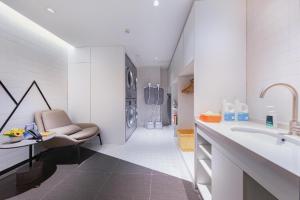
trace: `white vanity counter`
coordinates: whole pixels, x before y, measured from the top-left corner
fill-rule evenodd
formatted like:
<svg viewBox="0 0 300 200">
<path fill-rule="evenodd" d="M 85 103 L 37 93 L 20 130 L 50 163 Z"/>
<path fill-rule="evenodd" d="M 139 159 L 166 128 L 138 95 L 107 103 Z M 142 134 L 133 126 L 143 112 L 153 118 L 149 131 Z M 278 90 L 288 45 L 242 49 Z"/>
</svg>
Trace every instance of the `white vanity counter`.
<svg viewBox="0 0 300 200">
<path fill-rule="evenodd" d="M 299 200 L 300 183 L 299 185 L 300 171 L 300 136 L 283 135 L 289 131 L 281 129 L 269 129 L 260 124 L 249 122 L 233 122 L 211 123 L 206 123 L 199 120 L 195 120 L 197 136 L 201 136 L 196 141 L 196 145 L 199 146 L 199 140 L 204 140 L 210 144 L 212 149 L 212 157 L 211 161 L 212 169 L 211 181 L 210 181 L 212 197 L 213 200 L 218 200 L 218 196 L 227 196 L 221 192 L 223 191 L 218 189 L 221 181 L 234 176 L 237 180 L 242 179 L 243 174 L 247 174 L 278 199 L 289 200 Z M 220 155 L 227 159 L 232 165 L 226 169 L 220 161 Z M 215 177 L 221 174 L 227 174 L 227 177 Z M 228 192 L 231 188 L 233 193 L 235 189 L 229 187 L 227 190 Z M 239 197 L 234 199 L 242 199 L 240 192 Z M 199 184 L 199 181 L 195 179 L 195 184 Z M 236 187 L 244 181 L 240 180 Z M 197 173 L 197 166 L 194 171 Z M 243 190 L 242 185 L 239 190 Z M 237 169 L 233 170 L 236 165 Z M 197 154 L 195 158 L 197 159 Z"/>
<path fill-rule="evenodd" d="M 300 177 L 300 137 L 296 136 L 286 135 L 280 135 L 283 134 L 287 134 L 288 130 L 278 129 L 271 129 L 267 128 L 263 125 L 251 122 L 233 122 L 211 123 L 206 123 L 196 119 L 196 123 L 200 126 L 205 128 L 209 131 L 212 131 L 221 135 L 222 136 L 227 138 L 258 155 L 299 177 Z M 232 128 L 241 128 L 246 127 L 263 130 L 270 132 L 274 134 L 274 137 L 266 134 L 245 132 L 239 131 L 233 131 Z M 284 138 L 285 142 L 282 141 Z"/>
</svg>

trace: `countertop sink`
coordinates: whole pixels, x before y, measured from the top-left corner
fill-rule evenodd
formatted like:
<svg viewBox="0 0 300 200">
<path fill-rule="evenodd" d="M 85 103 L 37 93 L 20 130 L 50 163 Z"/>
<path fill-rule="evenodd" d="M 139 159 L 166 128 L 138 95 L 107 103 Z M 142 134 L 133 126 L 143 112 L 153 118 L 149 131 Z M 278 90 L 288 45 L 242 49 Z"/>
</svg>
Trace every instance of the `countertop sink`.
<svg viewBox="0 0 300 200">
<path fill-rule="evenodd" d="M 288 134 L 288 130 L 282 129 L 274 129 L 266 128 L 264 124 L 260 124 L 252 122 L 238 122 L 229 123 L 225 122 L 219 123 L 207 123 L 197 120 L 196 122 L 200 129 L 199 133 L 206 133 L 207 137 L 211 137 L 216 140 L 222 145 L 225 140 L 231 140 L 235 144 L 239 144 L 234 148 L 244 148 L 256 154 L 262 158 L 267 160 L 288 171 L 300 178 L 300 137 L 298 136 Z M 224 147 L 226 147 L 227 143 Z"/>
<path fill-rule="evenodd" d="M 263 142 L 271 143 L 281 145 L 285 143 L 291 143 L 295 145 L 300 145 L 300 140 L 297 138 L 291 137 L 287 132 L 280 129 L 272 129 L 256 127 L 246 126 L 235 126 L 231 127 L 231 132 L 236 133 L 242 134 L 246 137 L 249 137 L 254 138 Z"/>
</svg>

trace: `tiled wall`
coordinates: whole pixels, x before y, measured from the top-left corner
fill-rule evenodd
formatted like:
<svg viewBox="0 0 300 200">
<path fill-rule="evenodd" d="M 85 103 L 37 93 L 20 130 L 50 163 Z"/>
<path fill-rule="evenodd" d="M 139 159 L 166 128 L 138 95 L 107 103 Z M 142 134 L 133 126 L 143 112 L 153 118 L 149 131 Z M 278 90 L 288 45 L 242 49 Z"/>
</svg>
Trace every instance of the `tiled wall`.
<svg viewBox="0 0 300 200">
<path fill-rule="evenodd" d="M 39 35 L 40 33 L 35 32 L 11 22 L 1 15 L 0 20 L 0 80 L 5 84 L 18 102 L 34 79 L 36 80 L 51 106 L 55 108 L 67 109 L 67 61 L 68 55 L 66 49 L 51 42 Z M 23 127 L 25 124 L 33 121 L 33 112 L 47 108 L 35 87 L 29 94 L 5 128 L 6 129 L 14 127 Z M 0 150 L 0 171 L 16 163 L 28 158 L 28 151 L 26 147 L 21 149 L 7 150 Z M 0 87 L 0 124 L 2 125 L 5 120 L 15 106 Z"/>
<path fill-rule="evenodd" d="M 147 87 L 149 82 L 153 84 L 155 84 L 160 83 L 160 87 L 164 88 L 164 103 L 161 107 L 161 118 L 164 124 L 168 124 L 166 104 L 167 100 L 167 69 L 161 69 L 158 67 L 143 67 L 137 69 L 138 71 L 138 78 L 137 93 L 138 115 L 138 126 L 144 126 L 145 123 L 150 120 L 159 120 L 159 113 L 160 109 L 159 106 L 151 105 L 147 105 L 145 104 L 144 95 L 144 87 Z"/>
<path fill-rule="evenodd" d="M 260 120 L 264 120 L 266 110 L 266 106 L 271 105 L 275 106 L 278 113 L 280 122 L 287 123 L 291 118 L 291 105 L 292 101 L 290 92 L 285 89 L 280 88 L 274 89 L 268 93 L 264 99 L 259 99 L 259 94 L 261 90 L 265 85 L 277 82 L 286 82 L 296 87 L 300 93 L 300 0 L 248 0 L 247 3 L 247 101 L 250 107 L 250 112 L 252 119 Z"/>
<path fill-rule="evenodd" d="M 144 126 L 145 123 L 150 120 L 159 119 L 159 108 L 156 106 L 151 105 L 147 105 L 145 104 L 144 95 L 144 87 L 147 87 L 149 82 L 153 84 L 161 83 L 160 82 L 160 68 L 145 67 L 143 68 L 137 68 L 138 72 L 137 94 L 138 118 L 138 126 Z"/>
</svg>

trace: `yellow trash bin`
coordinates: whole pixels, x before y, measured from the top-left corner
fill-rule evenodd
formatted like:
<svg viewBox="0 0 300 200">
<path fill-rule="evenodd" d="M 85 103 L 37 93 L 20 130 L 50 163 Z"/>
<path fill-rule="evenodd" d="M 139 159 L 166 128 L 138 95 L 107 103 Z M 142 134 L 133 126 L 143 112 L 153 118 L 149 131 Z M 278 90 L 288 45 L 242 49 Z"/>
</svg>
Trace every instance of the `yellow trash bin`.
<svg viewBox="0 0 300 200">
<path fill-rule="evenodd" d="M 179 129 L 178 131 L 177 129 L 178 143 L 178 144 L 182 151 L 187 152 L 193 152 L 194 150 L 194 129 Z"/>
</svg>

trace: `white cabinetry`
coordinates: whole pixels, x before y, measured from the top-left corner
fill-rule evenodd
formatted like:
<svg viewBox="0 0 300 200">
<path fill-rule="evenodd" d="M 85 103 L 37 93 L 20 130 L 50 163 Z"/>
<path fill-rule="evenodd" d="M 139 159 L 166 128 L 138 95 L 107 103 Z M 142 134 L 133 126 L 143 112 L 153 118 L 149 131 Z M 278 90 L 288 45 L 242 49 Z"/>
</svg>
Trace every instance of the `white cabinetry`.
<svg viewBox="0 0 300 200">
<path fill-rule="evenodd" d="M 91 49 L 88 47 L 84 48 L 78 48 L 70 50 L 69 55 L 69 63 L 90 63 Z"/>
<path fill-rule="evenodd" d="M 101 128 L 101 135 L 104 143 L 119 144 L 125 143 L 125 51 L 123 47 L 95 47 L 91 48 L 82 48 L 76 49 L 70 53 L 69 59 L 68 82 L 68 111 L 72 120 L 76 122 L 90 122 L 95 123 Z"/>
<path fill-rule="evenodd" d="M 181 71 L 184 64 L 184 59 L 183 61 L 184 54 L 183 50 L 184 46 L 183 42 L 183 38 L 181 37 L 176 48 L 173 58 L 171 62 L 171 65 L 169 70 L 170 84 L 171 85 L 176 84 L 178 80 L 179 72 Z"/>
<path fill-rule="evenodd" d="M 198 115 L 209 110 L 216 112 L 220 112 L 222 99 L 232 99 L 237 98 L 242 101 L 246 101 L 246 0 L 211 0 L 207 1 L 196 1 L 194 5 L 195 13 L 195 56 L 194 60 L 195 86 L 195 115 Z"/>
<path fill-rule="evenodd" d="M 90 112 L 91 106 L 90 102 L 91 98 L 90 87 L 90 71 L 91 73 L 90 63 L 69 63 L 68 72 L 68 111 L 70 116 L 74 122 L 90 122 Z"/>
<path fill-rule="evenodd" d="M 175 81 L 176 83 L 179 76 L 193 75 L 194 67 L 193 63 L 194 59 L 195 50 L 194 46 L 195 40 L 195 12 L 194 5 L 188 18 L 182 34 L 180 38 L 173 57 L 171 63 L 169 71 L 170 83 L 168 84 L 172 85 Z"/>
<path fill-rule="evenodd" d="M 243 200 L 243 171 L 238 167 L 236 165 L 217 149 L 214 147 L 212 147 L 212 180 L 213 178 L 212 185 L 212 199 L 215 200 Z"/>
<path fill-rule="evenodd" d="M 125 52 L 123 48 L 117 47 L 98 47 L 92 48 L 91 55 L 91 121 L 100 125 L 103 134 L 103 140 L 107 143 L 121 144 L 125 142 Z"/>
<path fill-rule="evenodd" d="M 196 120 L 195 133 L 196 131 L 196 149 L 195 160 L 195 184 L 204 198 L 204 200 L 212 198 L 214 200 L 254 200 L 266 199 L 271 200 L 275 199 L 284 200 L 299 200 L 299 175 L 288 171 L 267 158 L 260 155 L 254 150 L 250 150 L 237 140 L 231 138 L 230 133 L 226 130 L 226 126 L 232 126 L 227 124 L 209 124 Z M 224 130 L 226 134 L 222 133 Z M 278 148 L 285 148 L 281 146 Z"/>
<path fill-rule="evenodd" d="M 210 138 L 207 137 L 207 133 L 203 132 L 196 124 L 195 133 L 196 131 L 196 136 L 195 171 L 195 184 L 204 200 L 243 200 L 243 170 L 236 165 L 229 159 L 220 151 L 215 147 Z"/>
<path fill-rule="evenodd" d="M 195 14 L 194 16 L 195 11 L 194 6 L 193 7 L 186 23 L 183 34 L 184 42 L 184 59 L 183 74 L 187 69 L 185 68 L 189 68 L 189 65 L 193 65 L 194 56 L 195 52 L 194 47 L 195 39 Z"/>
<path fill-rule="evenodd" d="M 90 60 L 90 48 L 82 48 L 78 49 L 74 49 L 69 53 L 68 76 L 68 110 L 69 114 L 74 122 L 90 122 L 90 75 L 91 71 Z"/>
<path fill-rule="evenodd" d="M 195 165 L 195 180 L 194 184 L 195 184 L 204 200 L 211 200 L 212 198 L 211 194 L 212 190 L 212 170 L 211 166 L 212 156 L 212 146 L 210 142 L 208 141 L 203 137 L 202 136 L 201 131 L 196 125 L 195 132 L 195 156 L 194 160 L 195 162 L 194 167 Z"/>
</svg>

